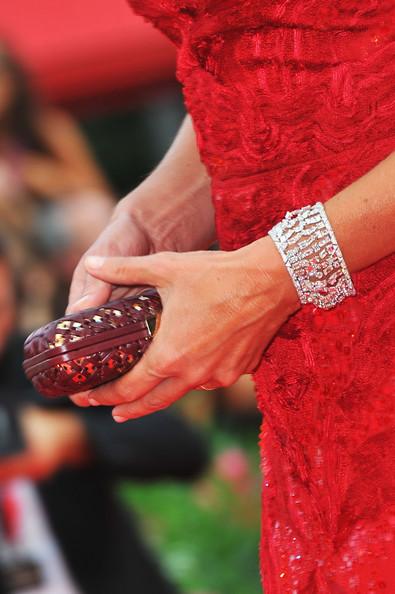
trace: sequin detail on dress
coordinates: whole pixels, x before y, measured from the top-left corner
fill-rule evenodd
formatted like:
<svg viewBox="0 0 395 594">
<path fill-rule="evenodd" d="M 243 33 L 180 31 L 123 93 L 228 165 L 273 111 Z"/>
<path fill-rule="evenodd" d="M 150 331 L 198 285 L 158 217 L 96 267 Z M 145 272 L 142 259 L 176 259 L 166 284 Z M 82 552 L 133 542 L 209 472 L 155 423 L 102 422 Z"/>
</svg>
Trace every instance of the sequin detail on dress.
<svg viewBox="0 0 395 594">
<path fill-rule="evenodd" d="M 201 155 L 211 175 L 218 234 L 223 249 L 236 249 L 262 236 L 290 210 L 327 199 L 366 173 L 395 149 L 395 1 L 389 0 L 183 0 L 132 0 L 133 7 L 166 33 L 178 45 L 178 76 L 183 86 L 186 104 L 194 120 Z M 265 356 L 255 376 L 259 406 L 264 416 L 261 437 L 263 483 L 261 565 L 265 594 L 395 594 L 395 534 L 395 255 L 359 274 L 355 282 L 358 295 L 329 312 L 314 311 L 310 305 L 293 317 L 282 329 Z"/>
</svg>

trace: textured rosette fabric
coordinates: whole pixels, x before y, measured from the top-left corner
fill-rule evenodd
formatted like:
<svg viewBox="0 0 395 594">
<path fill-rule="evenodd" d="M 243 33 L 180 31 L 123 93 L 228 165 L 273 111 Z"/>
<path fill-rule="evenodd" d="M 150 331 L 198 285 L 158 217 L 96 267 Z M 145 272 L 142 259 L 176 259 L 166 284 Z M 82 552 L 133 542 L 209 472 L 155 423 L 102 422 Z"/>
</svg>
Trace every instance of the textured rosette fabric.
<svg viewBox="0 0 395 594">
<path fill-rule="evenodd" d="M 234 250 L 266 234 L 287 212 L 329 198 L 359 178 L 395 150 L 395 4 L 394 0 L 134 0 L 130 4 L 169 36 L 178 46 L 178 77 L 183 87 L 186 104 L 194 122 L 200 153 L 211 177 L 218 235 L 223 249 Z M 261 565 L 265 594 L 393 594 L 395 590 L 395 329 L 395 256 L 391 256 L 355 276 L 357 295 L 331 311 L 318 311 L 307 305 L 283 327 L 265 355 L 255 377 L 260 408 L 264 416 L 261 438 L 263 482 Z"/>
</svg>

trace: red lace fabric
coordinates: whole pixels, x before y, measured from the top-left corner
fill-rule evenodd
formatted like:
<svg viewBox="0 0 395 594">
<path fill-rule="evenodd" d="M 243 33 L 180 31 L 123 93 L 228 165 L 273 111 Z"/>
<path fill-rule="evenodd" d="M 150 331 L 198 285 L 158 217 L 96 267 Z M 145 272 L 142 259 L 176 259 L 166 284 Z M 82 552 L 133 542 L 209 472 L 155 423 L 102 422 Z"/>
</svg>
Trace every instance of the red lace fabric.
<svg viewBox="0 0 395 594">
<path fill-rule="evenodd" d="M 395 2 L 388 0 L 134 0 L 134 7 L 161 28 L 178 46 L 178 76 L 183 85 L 187 108 L 193 117 L 201 155 L 211 175 L 219 238 L 223 249 L 234 250 L 264 235 L 287 211 L 319 200 L 325 201 L 375 166 L 395 149 Z M 264 357 L 255 376 L 259 406 L 264 416 L 261 437 L 263 485 L 261 564 L 265 594 L 395 594 L 395 536 L 395 255 L 358 274 L 355 281 L 358 295 L 327 313 L 306 306 L 283 327 Z"/>
</svg>

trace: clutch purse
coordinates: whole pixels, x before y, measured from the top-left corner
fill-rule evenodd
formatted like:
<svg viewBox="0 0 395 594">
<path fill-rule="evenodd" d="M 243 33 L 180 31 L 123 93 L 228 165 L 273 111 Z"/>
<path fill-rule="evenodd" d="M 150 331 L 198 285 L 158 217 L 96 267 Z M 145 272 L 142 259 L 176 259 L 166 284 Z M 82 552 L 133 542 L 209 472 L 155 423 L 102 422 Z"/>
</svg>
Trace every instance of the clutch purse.
<svg viewBox="0 0 395 594">
<path fill-rule="evenodd" d="M 23 367 L 26 375 L 38 392 L 47 397 L 55 397 L 72 394 L 91 389 L 116 378 L 130 370 L 140 359 L 148 347 L 158 327 L 162 307 L 159 295 L 154 289 L 147 289 L 133 296 L 110 302 L 96 308 L 92 308 L 60 318 L 33 332 L 25 341 Z"/>
</svg>

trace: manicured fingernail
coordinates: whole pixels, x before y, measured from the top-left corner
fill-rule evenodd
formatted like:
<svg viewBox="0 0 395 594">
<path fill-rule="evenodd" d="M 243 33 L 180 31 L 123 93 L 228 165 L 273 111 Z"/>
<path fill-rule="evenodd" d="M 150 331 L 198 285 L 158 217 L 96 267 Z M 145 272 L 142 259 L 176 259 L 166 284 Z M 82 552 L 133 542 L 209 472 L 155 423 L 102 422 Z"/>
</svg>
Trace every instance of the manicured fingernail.
<svg viewBox="0 0 395 594">
<path fill-rule="evenodd" d="M 98 256 L 88 256 L 85 260 L 85 262 L 86 266 L 92 269 L 99 269 L 103 264 L 105 260 L 105 258 Z"/>
<path fill-rule="evenodd" d="M 114 421 L 116 421 L 118 423 L 122 423 L 128 420 L 124 417 L 116 415 L 113 416 Z"/>
<path fill-rule="evenodd" d="M 89 404 L 93 406 L 100 406 L 100 403 L 98 401 L 93 398 L 89 398 Z"/>
</svg>

